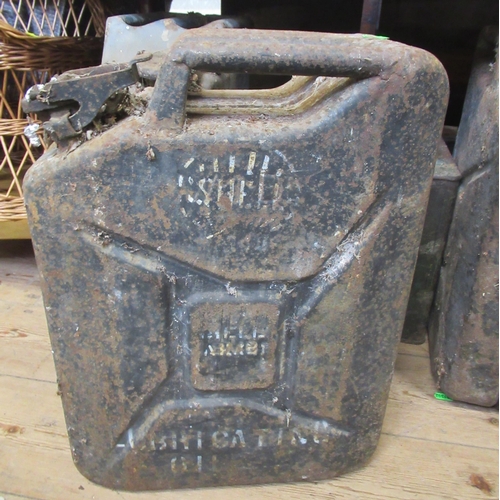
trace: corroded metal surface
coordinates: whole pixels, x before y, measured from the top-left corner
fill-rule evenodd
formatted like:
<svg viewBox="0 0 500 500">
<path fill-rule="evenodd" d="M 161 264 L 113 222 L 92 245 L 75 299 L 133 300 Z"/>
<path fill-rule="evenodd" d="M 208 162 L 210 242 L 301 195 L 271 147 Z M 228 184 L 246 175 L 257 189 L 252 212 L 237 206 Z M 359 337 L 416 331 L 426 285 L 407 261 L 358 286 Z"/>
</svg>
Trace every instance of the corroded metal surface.
<svg viewBox="0 0 500 500">
<path fill-rule="evenodd" d="M 495 28 L 485 30 L 479 43 L 456 142 L 454 156 L 458 167 L 464 177 L 459 190 L 435 304 L 429 331 L 432 369 L 440 389 L 454 399 L 485 406 L 492 406 L 498 402 L 498 213 L 498 63 L 497 55 L 498 32 Z"/>
<path fill-rule="evenodd" d="M 438 146 L 438 151 L 433 179 L 417 261 L 414 274 L 401 342 L 419 344 L 426 342 L 430 314 L 438 281 L 445 247 L 451 222 L 461 175 L 444 141 L 442 139 Z"/>
<path fill-rule="evenodd" d="M 68 72 L 59 77 L 55 77 L 45 85 L 36 85 L 30 88 L 23 102 L 23 110 L 28 113 L 44 113 L 57 110 L 59 116 L 52 115 L 50 120 L 44 123 L 44 127 L 53 137 L 57 141 L 79 135 L 86 126 L 90 124 L 107 101 L 120 89 L 133 85 L 140 80 L 137 68 L 137 61 L 151 59 L 151 54 L 125 64 L 110 64 Z"/>
<path fill-rule="evenodd" d="M 145 115 L 128 117 L 87 141 L 50 150 L 27 174 L 25 193 L 66 419 L 76 465 L 85 476 L 108 487 L 134 490 L 323 479 L 357 468 L 369 460 L 379 438 L 431 181 L 437 141 L 441 130 L 448 93 L 446 74 L 437 60 L 424 51 L 370 37 L 292 32 L 193 30 L 182 36 L 166 57 Z M 211 115 L 186 117 L 185 104 L 191 70 L 240 71 L 351 78 L 349 85 L 333 86 L 328 94 L 290 115 Z"/>
</svg>

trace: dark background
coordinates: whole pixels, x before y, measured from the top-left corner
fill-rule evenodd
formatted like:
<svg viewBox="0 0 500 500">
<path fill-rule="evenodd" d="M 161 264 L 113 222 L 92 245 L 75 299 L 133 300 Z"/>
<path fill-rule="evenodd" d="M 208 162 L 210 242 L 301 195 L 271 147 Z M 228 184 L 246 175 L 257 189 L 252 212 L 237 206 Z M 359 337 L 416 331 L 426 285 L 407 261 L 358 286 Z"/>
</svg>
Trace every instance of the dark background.
<svg viewBox="0 0 500 500">
<path fill-rule="evenodd" d="M 446 125 L 458 126 L 475 48 L 481 28 L 490 25 L 498 25 L 498 0 L 382 0 L 382 4 L 379 27 L 375 34 L 387 36 L 391 39 L 426 49 L 440 59 L 447 71 L 450 81 L 450 102 L 446 119 Z M 222 0 L 222 14 L 226 16 L 245 17 L 248 27 L 264 29 L 279 29 L 347 33 L 359 33 L 364 0 Z M 171 2 L 167 0 L 104 0 L 110 15 L 134 13 L 168 12 Z M 252 88 L 273 87 L 283 82 L 281 78 L 249 79 Z"/>
<path fill-rule="evenodd" d="M 475 48 L 480 31 L 486 25 L 498 25 L 498 0 L 383 0 L 379 28 L 375 34 L 388 36 L 390 39 L 423 48 L 434 54 L 443 64 L 448 73 L 450 81 L 450 102 L 446 121 L 447 125 L 458 126 Z M 351 33 L 359 32 L 363 4 L 362 0 L 333 0 L 327 1 L 309 0 L 305 1 L 267 0 L 256 0 L 249 2 L 238 0 L 222 0 L 222 13 L 228 15 L 248 15 L 254 23 L 255 28 L 283 29 Z"/>
</svg>

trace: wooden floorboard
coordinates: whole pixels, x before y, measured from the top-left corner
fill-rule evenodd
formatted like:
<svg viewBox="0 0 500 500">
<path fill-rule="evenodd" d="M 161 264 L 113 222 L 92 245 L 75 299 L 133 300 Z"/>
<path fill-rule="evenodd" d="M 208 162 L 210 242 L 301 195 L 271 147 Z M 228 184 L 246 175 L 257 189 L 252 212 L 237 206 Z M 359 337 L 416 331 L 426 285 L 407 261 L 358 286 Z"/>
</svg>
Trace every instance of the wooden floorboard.
<svg viewBox="0 0 500 500">
<path fill-rule="evenodd" d="M 80 475 L 72 462 L 51 352 L 36 266 L 28 243 L 20 243 L 6 250 L 0 241 L 0 499 L 70 500 L 75 499 L 173 500 L 188 499 L 283 499 L 292 500 L 305 498 L 338 500 L 377 499 L 454 499 L 458 500 L 498 498 L 498 411 L 453 402 L 449 403 L 438 401 L 433 397 L 434 385 L 430 375 L 427 346 L 400 345 L 399 352 L 380 443 L 371 462 L 361 470 L 331 481 L 295 484 L 146 493 L 131 493 L 108 490 L 93 484 Z"/>
</svg>

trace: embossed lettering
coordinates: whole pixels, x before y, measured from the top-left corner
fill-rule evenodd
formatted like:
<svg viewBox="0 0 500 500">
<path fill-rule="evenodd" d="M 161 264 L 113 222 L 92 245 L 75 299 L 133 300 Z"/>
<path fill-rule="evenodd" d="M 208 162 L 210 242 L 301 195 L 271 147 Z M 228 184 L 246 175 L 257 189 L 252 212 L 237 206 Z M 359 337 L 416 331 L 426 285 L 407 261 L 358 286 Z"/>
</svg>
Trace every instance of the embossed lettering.
<svg viewBox="0 0 500 500">
<path fill-rule="evenodd" d="M 201 431 L 196 432 L 192 431 L 181 431 L 179 437 L 179 443 L 182 445 L 184 450 L 195 449 L 193 448 L 201 449 Z M 191 444 L 193 446 L 190 448 Z"/>
<path fill-rule="evenodd" d="M 315 430 L 295 427 L 241 429 L 221 428 L 214 430 L 171 430 L 161 437 L 149 440 L 151 451 L 177 454 L 171 461 L 172 471 L 179 472 L 187 470 L 195 470 L 201 466 L 202 462 L 200 453 L 218 453 L 228 449 L 257 448 L 255 449 L 290 445 L 298 447 L 307 446 L 316 446 L 329 441 L 328 425 L 322 422 L 315 426 Z"/>
<path fill-rule="evenodd" d="M 264 354 L 266 351 L 268 320 L 265 316 L 259 316 L 251 323 L 243 317 L 239 316 L 236 317 L 230 316 L 227 318 L 221 318 L 221 325 L 219 330 L 204 332 L 203 337 L 205 347 L 203 351 L 203 356 L 246 356 L 255 357 Z"/>
<path fill-rule="evenodd" d="M 217 449 L 226 448 L 229 446 L 228 432 L 224 431 L 217 431 L 212 434 L 212 446 Z"/>
<path fill-rule="evenodd" d="M 265 205 L 273 209 L 276 202 L 280 200 L 283 189 L 281 178 L 284 172 L 282 168 L 271 169 L 270 157 L 266 154 L 259 160 L 256 152 L 250 152 L 249 154 L 240 156 L 230 155 L 225 166 L 217 157 L 212 160 L 212 169 L 204 167 L 207 163 L 190 158 L 184 163 L 182 170 L 186 175 L 179 172 L 177 186 L 188 193 L 183 193 L 183 199 L 189 203 L 201 206 L 212 207 L 214 203 L 225 209 L 236 207 L 247 209 L 258 209 Z"/>
<path fill-rule="evenodd" d="M 246 443 L 244 438 L 243 431 L 238 429 L 239 430 L 236 430 L 233 438 L 231 442 L 231 447 L 233 448 L 238 446 L 239 447 L 245 447 Z"/>
<path fill-rule="evenodd" d="M 171 469 L 173 473 L 182 472 L 186 472 L 188 469 L 187 462 L 185 458 L 183 457 L 173 457 L 171 460 Z"/>
</svg>

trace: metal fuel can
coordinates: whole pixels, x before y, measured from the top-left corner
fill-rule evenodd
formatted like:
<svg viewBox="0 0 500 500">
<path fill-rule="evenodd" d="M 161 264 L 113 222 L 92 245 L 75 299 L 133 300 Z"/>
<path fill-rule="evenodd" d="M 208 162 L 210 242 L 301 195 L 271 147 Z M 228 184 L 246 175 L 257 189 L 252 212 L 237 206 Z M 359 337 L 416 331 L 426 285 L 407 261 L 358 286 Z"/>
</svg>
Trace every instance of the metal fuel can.
<svg viewBox="0 0 500 500">
<path fill-rule="evenodd" d="M 143 490 L 327 479 L 363 466 L 374 452 L 379 438 L 418 249 L 448 95 L 448 80 L 440 63 L 426 51 L 370 36 L 251 30 L 191 30 L 184 32 L 162 58 L 145 110 L 101 122 L 98 117 L 118 89 L 130 84 L 152 60 L 91 69 L 28 92 L 25 109 L 47 114 L 45 126 L 57 143 L 27 172 L 25 196 L 70 442 L 76 467 L 90 480 L 114 489 Z M 193 70 L 222 72 L 299 75 L 283 88 L 262 92 L 258 105 L 251 105 L 242 90 L 192 95 L 189 82 Z M 203 106 L 209 95 L 227 106 Z"/>
<path fill-rule="evenodd" d="M 499 151 L 498 134 L 499 127 L 498 108 L 498 28 L 490 27 L 483 30 L 477 48 L 453 155 L 463 177 L 458 193 L 434 306 L 431 316 L 429 338 L 432 370 L 439 389 L 453 399 L 483 406 L 494 406 L 499 400 L 499 355 L 498 344 L 499 327 L 498 290 L 498 205 L 499 201 L 498 176 Z"/>
<path fill-rule="evenodd" d="M 419 251 L 412 284 L 401 341 L 410 344 L 423 344 L 427 339 L 430 314 L 434 300 L 445 248 L 453 214 L 457 193 L 460 183 L 461 175 L 444 140 L 442 138 L 439 143 L 434 173 Z"/>
</svg>

